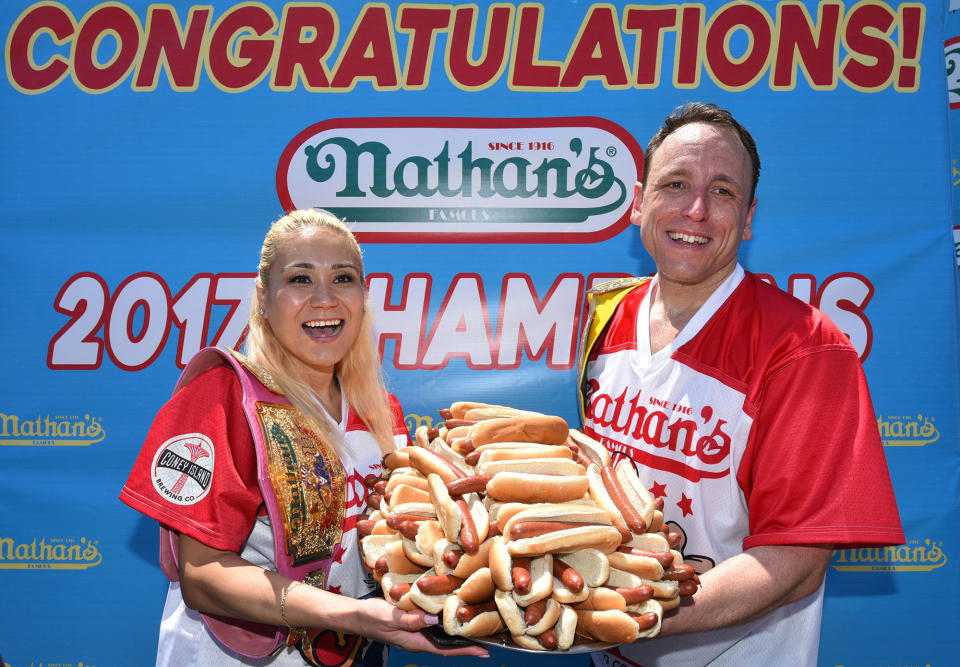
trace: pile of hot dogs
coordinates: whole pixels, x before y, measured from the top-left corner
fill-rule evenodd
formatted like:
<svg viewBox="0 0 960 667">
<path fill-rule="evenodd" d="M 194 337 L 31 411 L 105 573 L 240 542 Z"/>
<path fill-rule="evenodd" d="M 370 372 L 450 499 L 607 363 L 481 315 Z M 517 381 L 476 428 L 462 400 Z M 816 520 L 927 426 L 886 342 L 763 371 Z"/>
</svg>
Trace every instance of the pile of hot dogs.
<svg viewBox="0 0 960 667">
<path fill-rule="evenodd" d="M 372 512 L 358 523 L 364 562 L 380 583 L 386 600 L 404 609 L 418 608 L 441 616 L 446 634 L 478 638 L 508 632 L 514 644 L 527 649 L 567 650 L 581 637 L 600 643 L 620 644 L 658 635 L 663 611 L 678 606 L 681 597 L 693 595 L 700 585 L 696 574 L 676 549 L 680 537 L 664 528 L 662 506 L 641 484 L 632 465 L 625 461 L 612 467 L 609 453 L 596 441 L 570 428 L 561 417 L 479 403 L 457 402 L 440 412 L 444 420 L 438 429 L 418 428 L 415 446 L 401 448 L 386 456 L 384 477 L 372 481 L 368 502 Z"/>
</svg>

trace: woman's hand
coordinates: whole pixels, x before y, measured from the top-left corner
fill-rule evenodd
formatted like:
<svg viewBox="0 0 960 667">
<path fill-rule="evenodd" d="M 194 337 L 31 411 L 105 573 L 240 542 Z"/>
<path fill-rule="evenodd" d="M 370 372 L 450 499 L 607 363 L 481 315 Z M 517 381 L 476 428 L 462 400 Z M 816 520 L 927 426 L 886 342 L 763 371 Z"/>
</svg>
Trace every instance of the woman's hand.
<svg viewBox="0 0 960 667">
<path fill-rule="evenodd" d="M 365 630 L 359 634 L 413 652 L 428 652 L 446 656 L 456 656 L 460 655 L 482 657 L 488 657 L 488 651 L 480 645 L 474 645 L 452 648 L 444 648 L 435 644 L 424 634 L 420 630 L 438 623 L 437 618 L 420 610 L 403 611 L 380 598 L 370 598 L 359 601 L 360 607 L 358 616 Z"/>
<path fill-rule="evenodd" d="M 179 557 L 181 589 L 186 605 L 201 611 L 277 625 L 285 623 L 280 614 L 280 603 L 286 588 L 285 618 L 293 627 L 321 628 L 368 637 L 413 652 L 430 652 L 448 656 L 461 655 L 487 657 L 488 653 L 483 647 L 475 645 L 456 648 L 441 648 L 419 631 L 437 623 L 437 618 L 422 611 L 402 611 L 379 597 L 358 600 L 306 585 L 291 586 L 291 580 L 275 572 L 265 570 L 244 560 L 236 553 L 213 549 L 186 535 L 179 535 Z"/>
</svg>

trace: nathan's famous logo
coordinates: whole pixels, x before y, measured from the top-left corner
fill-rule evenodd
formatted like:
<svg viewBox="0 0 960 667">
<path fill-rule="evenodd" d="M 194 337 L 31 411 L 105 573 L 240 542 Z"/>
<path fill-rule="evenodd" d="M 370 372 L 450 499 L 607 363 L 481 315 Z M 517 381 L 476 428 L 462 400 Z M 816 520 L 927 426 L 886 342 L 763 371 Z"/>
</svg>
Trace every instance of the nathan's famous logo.
<svg viewBox="0 0 960 667">
<path fill-rule="evenodd" d="M 955 109 L 960 108 L 960 37 L 954 37 L 944 42 L 944 53 L 947 77 L 948 99 L 951 109 Z"/>
<path fill-rule="evenodd" d="M 935 542 L 925 538 L 922 543 L 918 540 L 910 540 L 906 545 L 836 550 L 831 558 L 830 565 L 835 570 L 847 572 L 926 572 L 945 566 L 949 558 L 942 549 L 942 541 Z"/>
<path fill-rule="evenodd" d="M 730 473 L 727 459 L 731 450 L 731 426 L 709 405 L 696 410 L 685 405 L 652 397 L 644 398 L 638 389 L 629 397 L 627 388 L 616 396 L 598 391 L 599 384 L 591 378 L 588 382 L 587 400 L 585 412 L 586 420 L 600 436 L 604 445 L 616 452 L 626 453 L 643 464 L 670 471 L 694 481 L 704 478 L 720 478 Z M 623 444 L 601 434 L 621 436 L 627 441 L 639 442 L 645 449 L 627 452 Z"/>
<path fill-rule="evenodd" d="M 883 446 L 924 446 L 939 439 L 939 432 L 935 425 L 935 418 L 925 417 L 922 413 L 915 416 L 884 416 L 878 417 L 878 424 Z"/>
<path fill-rule="evenodd" d="M 29 542 L 18 542 L 12 538 L 0 536 L 0 569 L 46 569 L 69 570 L 85 569 L 99 565 L 102 559 L 97 540 L 90 540 L 84 537 L 78 539 L 70 538 L 34 539 Z"/>
<path fill-rule="evenodd" d="M 429 429 L 434 427 L 434 418 L 428 415 L 421 415 L 413 413 L 404 415 L 404 423 L 407 430 L 412 437 L 420 426 L 424 426 Z"/>
<path fill-rule="evenodd" d="M 361 242 L 588 242 L 605 240 L 628 226 L 633 186 L 642 170 L 642 151 L 634 139 L 620 126 L 598 117 L 526 119 L 370 118 L 329 120 L 313 125 L 297 135 L 282 154 L 277 171 L 277 191 L 285 208 L 323 208 L 348 221 Z"/>
<path fill-rule="evenodd" d="M 13 414 L 0 413 L 0 445 L 41 446 L 86 446 L 102 441 L 106 435 L 98 418 L 87 414 L 81 416 L 39 415 L 33 418 L 26 418 Z"/>
</svg>

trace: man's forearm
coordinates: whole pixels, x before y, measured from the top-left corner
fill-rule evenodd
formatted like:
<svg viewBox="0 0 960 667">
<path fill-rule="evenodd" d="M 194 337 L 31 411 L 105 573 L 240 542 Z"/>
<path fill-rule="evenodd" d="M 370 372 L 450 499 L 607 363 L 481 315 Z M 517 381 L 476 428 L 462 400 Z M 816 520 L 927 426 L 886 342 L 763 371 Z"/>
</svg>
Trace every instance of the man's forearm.
<svg viewBox="0 0 960 667">
<path fill-rule="evenodd" d="M 691 598 L 692 604 L 683 606 L 663 619 L 661 634 L 666 635 L 703 631 L 743 623 L 768 613 L 780 606 L 810 595 L 818 589 L 823 580 L 832 551 L 832 545 L 758 546 L 722 562 L 701 576 L 702 588 Z"/>
</svg>

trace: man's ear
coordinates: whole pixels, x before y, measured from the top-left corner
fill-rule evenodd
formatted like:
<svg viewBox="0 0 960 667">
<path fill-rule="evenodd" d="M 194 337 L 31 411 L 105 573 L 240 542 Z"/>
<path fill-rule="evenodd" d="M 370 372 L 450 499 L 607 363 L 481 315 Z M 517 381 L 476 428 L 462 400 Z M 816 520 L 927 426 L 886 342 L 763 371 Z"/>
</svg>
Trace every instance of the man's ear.
<svg viewBox="0 0 960 667">
<path fill-rule="evenodd" d="M 631 224 L 640 225 L 640 215 L 643 196 L 643 188 L 642 183 L 637 181 L 634 186 L 634 193 L 632 206 L 630 214 L 630 220 Z"/>
<path fill-rule="evenodd" d="M 741 238 L 744 241 L 749 240 L 753 237 L 752 226 L 752 221 L 758 201 L 755 197 L 749 208 Z"/>
</svg>

